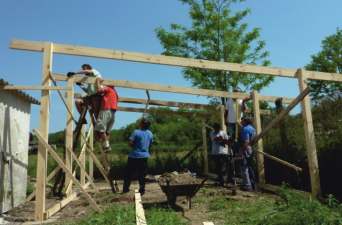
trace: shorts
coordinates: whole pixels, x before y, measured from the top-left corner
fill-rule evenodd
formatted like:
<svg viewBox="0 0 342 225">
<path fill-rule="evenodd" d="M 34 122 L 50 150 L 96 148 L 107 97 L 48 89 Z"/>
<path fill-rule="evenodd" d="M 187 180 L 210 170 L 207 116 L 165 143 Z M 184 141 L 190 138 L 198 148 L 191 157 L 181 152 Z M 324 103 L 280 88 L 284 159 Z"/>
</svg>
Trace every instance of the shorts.
<svg viewBox="0 0 342 225">
<path fill-rule="evenodd" d="M 115 110 L 101 110 L 99 113 L 95 127 L 95 131 L 105 133 L 103 132 L 109 133 L 111 130 L 115 121 Z"/>
</svg>

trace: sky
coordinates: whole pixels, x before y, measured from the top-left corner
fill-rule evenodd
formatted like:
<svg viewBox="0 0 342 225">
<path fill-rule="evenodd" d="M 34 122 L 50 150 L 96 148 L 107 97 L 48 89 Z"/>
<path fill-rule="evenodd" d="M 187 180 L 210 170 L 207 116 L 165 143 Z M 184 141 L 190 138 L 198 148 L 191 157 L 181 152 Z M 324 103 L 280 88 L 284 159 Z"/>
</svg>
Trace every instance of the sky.
<svg viewBox="0 0 342 225">
<path fill-rule="evenodd" d="M 16 85 L 40 85 L 42 73 L 42 53 L 9 49 L 11 39 L 20 39 L 36 41 L 49 41 L 57 43 L 70 44 L 156 54 L 160 54 L 163 50 L 161 45 L 155 34 L 155 28 L 160 27 L 168 28 L 171 23 L 177 23 L 185 25 L 191 24 L 188 14 L 188 7 L 177 0 L 100 0 L 96 1 L 86 0 L 0 0 L 0 77 Z M 265 0 L 248 0 L 235 6 L 234 9 L 251 8 L 251 14 L 243 21 L 249 23 L 249 29 L 256 27 L 261 28 L 261 39 L 266 40 L 266 48 L 270 53 L 271 66 L 290 68 L 298 68 L 303 67 L 310 62 L 310 56 L 321 50 L 321 42 L 325 37 L 334 33 L 338 27 L 342 28 L 341 0 L 289 0 L 285 1 Z M 88 63 L 101 72 L 105 78 L 190 87 L 191 83 L 182 77 L 181 68 L 175 67 L 128 62 L 72 56 L 54 55 L 52 71 L 64 73 L 79 70 L 82 63 Z M 298 93 L 297 80 L 288 78 L 276 78 L 272 84 L 262 90 L 261 94 L 267 95 L 295 97 Z M 53 91 L 51 99 L 50 132 L 65 129 L 66 111 L 58 95 Z M 208 99 L 204 97 L 170 93 L 150 92 L 151 99 L 200 103 L 207 103 Z M 117 112 L 114 129 L 122 127 L 134 121 L 142 115 L 138 113 Z M 119 95 L 125 97 L 146 98 L 145 91 L 118 88 Z M 32 106 L 31 129 L 39 127 L 39 106 Z M 29 91 L 28 93 L 39 99 L 40 95 L 39 91 Z"/>
</svg>

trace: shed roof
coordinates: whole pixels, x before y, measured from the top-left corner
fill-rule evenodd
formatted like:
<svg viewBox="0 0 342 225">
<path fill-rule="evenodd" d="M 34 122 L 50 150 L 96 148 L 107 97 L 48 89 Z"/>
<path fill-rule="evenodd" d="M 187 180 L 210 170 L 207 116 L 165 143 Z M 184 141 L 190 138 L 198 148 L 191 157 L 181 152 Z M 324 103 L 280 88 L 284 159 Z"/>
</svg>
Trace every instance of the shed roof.
<svg viewBox="0 0 342 225">
<path fill-rule="evenodd" d="M 32 104 L 35 104 L 40 105 L 40 101 L 39 101 L 33 97 L 24 92 L 20 90 L 8 90 L 10 91 L 21 97 Z M 0 79 L 0 86 L 11 85 L 11 84 L 3 79 Z"/>
</svg>

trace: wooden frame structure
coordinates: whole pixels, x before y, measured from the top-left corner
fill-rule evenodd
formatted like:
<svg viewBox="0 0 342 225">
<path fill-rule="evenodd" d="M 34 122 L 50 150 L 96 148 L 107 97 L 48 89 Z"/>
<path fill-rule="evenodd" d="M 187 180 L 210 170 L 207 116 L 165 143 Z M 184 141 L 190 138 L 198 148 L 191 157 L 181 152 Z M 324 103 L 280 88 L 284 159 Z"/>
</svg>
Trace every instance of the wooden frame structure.
<svg viewBox="0 0 342 225">
<path fill-rule="evenodd" d="M 37 167 L 36 200 L 35 211 L 35 220 L 40 221 L 45 219 L 72 199 L 77 195 L 72 190 L 72 183 L 76 184 L 88 198 L 84 188 L 86 172 L 83 167 L 82 177 L 80 183 L 73 175 L 72 161 L 76 158 L 72 154 L 73 134 L 73 118 L 72 111 L 74 99 L 74 91 L 73 87 L 75 82 L 93 83 L 95 78 L 88 78 L 76 76 L 72 78 L 68 79 L 65 75 L 52 72 L 52 63 L 54 54 L 73 55 L 118 60 L 185 67 L 228 71 L 286 77 L 298 79 L 300 93 L 306 89 L 308 79 L 342 82 L 342 75 L 334 73 L 326 73 L 293 69 L 277 68 L 253 65 L 211 61 L 206 60 L 156 55 L 97 48 L 60 44 L 49 42 L 39 42 L 20 40 L 13 40 L 10 46 L 13 49 L 43 52 L 42 81 L 41 86 L 31 88 L 35 90 L 41 90 L 40 126 L 36 133 L 40 136 L 39 140 Z M 67 94 L 67 98 L 64 102 L 69 113 L 67 117 L 65 146 L 67 150 L 65 162 L 58 159 L 53 150 L 48 144 L 50 92 L 53 90 L 64 90 Z M 45 202 L 46 192 L 45 188 L 47 181 L 46 169 L 48 151 L 59 162 L 59 166 L 68 174 L 67 185 L 68 195 L 60 204 L 53 209 L 46 209 Z M 304 123 L 306 146 L 311 180 L 312 194 L 316 197 L 320 192 L 320 184 L 316 148 L 314 134 L 312 117 L 309 98 L 306 94 L 301 101 Z M 105 80 L 104 84 L 119 87 L 196 95 L 216 97 L 244 98 L 251 95 L 244 93 L 230 93 L 223 91 L 167 86 L 118 80 Z M 269 96 L 261 96 L 257 92 L 253 92 L 254 116 L 258 135 L 262 134 L 260 119 L 259 101 L 275 101 L 277 97 Z M 106 179 L 108 179 L 104 173 L 102 166 L 92 151 L 92 133 L 89 142 L 85 141 L 85 151 L 89 153 L 91 160 L 88 183 L 91 182 L 93 162 L 98 166 Z M 174 107 L 188 107 L 198 109 L 205 109 L 207 106 L 192 104 L 186 104 L 165 102 L 153 100 L 149 103 L 159 105 Z M 262 183 L 265 183 L 263 168 L 263 155 L 258 155 L 258 173 Z M 51 81 L 67 81 L 67 87 L 55 87 L 51 86 Z M 142 99 L 120 99 L 127 102 L 145 104 Z M 96 211 L 102 210 L 89 197 L 89 201 Z M 86 156 L 82 152 L 80 163 L 81 167 L 84 166 Z M 262 140 L 258 139 L 258 148 L 262 153 Z M 294 99 L 284 98 L 283 103 L 291 103 Z M 17 86 L 16 89 L 30 89 L 30 87 L 24 86 Z M 126 107 L 122 110 L 131 111 L 142 111 Z M 203 141 L 205 144 L 206 141 L 203 134 Z M 205 130 L 201 129 L 204 135 Z"/>
</svg>

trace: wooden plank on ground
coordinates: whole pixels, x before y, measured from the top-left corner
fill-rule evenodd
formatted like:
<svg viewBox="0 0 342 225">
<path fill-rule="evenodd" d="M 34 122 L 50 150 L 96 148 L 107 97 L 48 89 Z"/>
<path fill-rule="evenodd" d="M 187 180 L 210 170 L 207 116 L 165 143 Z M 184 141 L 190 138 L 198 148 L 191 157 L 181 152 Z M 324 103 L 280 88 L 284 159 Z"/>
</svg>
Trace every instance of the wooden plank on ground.
<svg viewBox="0 0 342 225">
<path fill-rule="evenodd" d="M 43 221 L 44 219 L 46 191 L 47 156 L 48 156 L 46 147 L 41 143 L 39 143 L 38 146 L 37 160 L 36 187 L 35 211 L 35 215 L 34 217 L 36 221 Z M 49 90 L 42 90 L 41 93 L 40 118 L 40 124 L 39 129 L 42 135 L 43 140 L 48 142 L 49 124 L 49 114 L 50 98 L 50 94 Z M 48 87 L 50 86 L 50 75 L 52 66 L 53 48 L 53 43 L 45 43 L 41 46 L 44 48 L 43 58 L 42 79 L 42 85 Z"/>
<path fill-rule="evenodd" d="M 57 203 L 48 209 L 45 213 L 45 217 L 46 219 L 50 217 L 59 211 L 68 204 L 72 201 L 79 199 L 78 194 L 79 193 L 74 192 L 67 197 Z"/>
<path fill-rule="evenodd" d="M 135 200 L 136 216 L 136 225 L 145 225 L 147 224 L 143 207 L 142 203 L 141 196 L 138 190 L 135 190 Z"/>
<path fill-rule="evenodd" d="M 55 43 L 55 48 L 54 52 L 60 54 L 73 55 L 120 60 L 156 64 L 186 67 L 204 69 L 208 69 L 226 71 L 232 71 L 250 74 L 259 74 L 275 76 L 291 77 L 294 78 L 296 73 L 296 69 L 279 68 L 262 66 L 247 64 L 230 63 L 228 62 L 211 61 L 202 59 L 195 59 L 171 56 L 157 55 L 108 49 L 71 45 Z M 43 46 L 43 42 L 39 42 L 22 40 L 12 40 L 10 47 L 16 49 L 35 51 L 42 51 Z M 335 81 L 342 82 L 342 75 L 335 73 L 327 73 L 311 71 L 308 71 L 308 77 L 311 79 Z"/>
<path fill-rule="evenodd" d="M 34 130 L 34 132 L 39 142 L 43 144 L 50 154 L 58 164 L 63 170 L 67 176 L 71 179 L 72 179 L 75 184 L 85 196 L 87 200 L 88 200 L 90 204 L 94 209 L 95 211 L 100 212 L 102 211 L 95 201 L 86 191 L 76 178 L 74 177 L 72 173 L 69 169 L 64 163 L 63 161 L 59 156 L 53 149 L 43 138 L 38 130 Z"/>
<path fill-rule="evenodd" d="M 321 194 L 320 179 L 319 172 L 319 168 L 317 156 L 317 150 L 315 141 L 315 137 L 313 123 L 310 101 L 309 96 L 305 96 L 301 103 L 302 111 L 302 115 L 304 122 L 304 130 L 308 160 L 311 184 L 311 191 L 313 196 L 317 197 Z M 307 74 L 301 68 L 298 72 L 298 79 L 300 91 L 303 92 L 307 89 Z"/>
<path fill-rule="evenodd" d="M 212 222 L 203 222 L 203 225 L 214 225 L 214 223 Z"/>
</svg>

